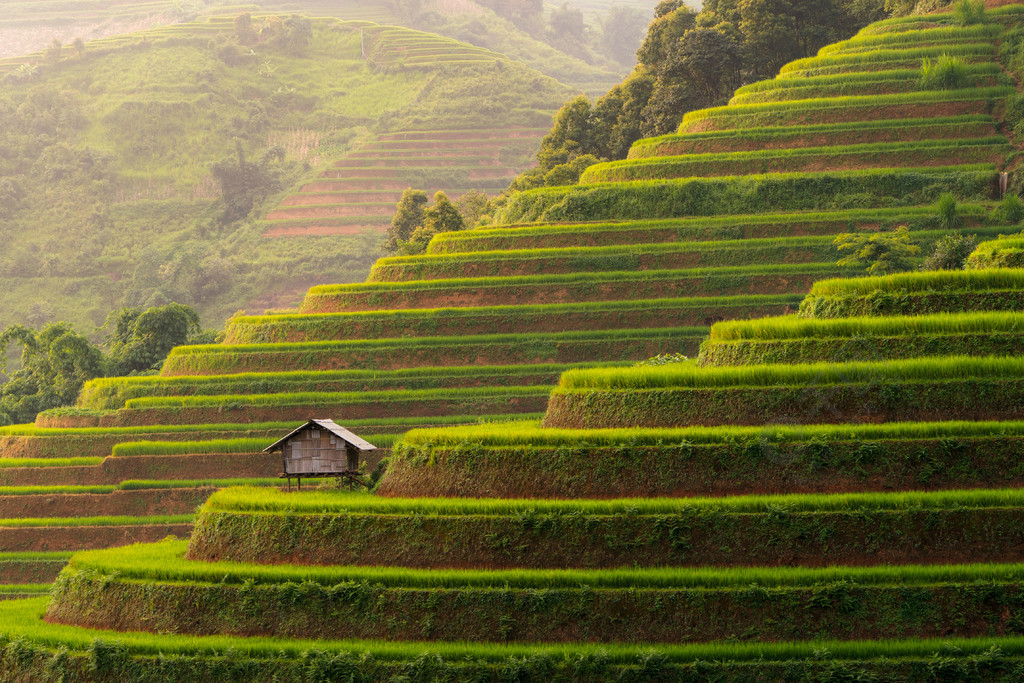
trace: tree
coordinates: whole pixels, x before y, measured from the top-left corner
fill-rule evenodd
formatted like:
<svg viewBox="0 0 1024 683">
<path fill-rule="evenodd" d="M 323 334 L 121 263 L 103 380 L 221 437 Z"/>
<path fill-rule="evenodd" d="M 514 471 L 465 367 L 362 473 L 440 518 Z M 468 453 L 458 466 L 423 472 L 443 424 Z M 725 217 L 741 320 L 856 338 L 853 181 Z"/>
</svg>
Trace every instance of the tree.
<svg viewBox="0 0 1024 683">
<path fill-rule="evenodd" d="M 566 53 L 586 60 L 591 58 L 586 46 L 587 39 L 586 28 L 582 11 L 577 8 L 570 8 L 566 2 L 559 7 L 553 10 L 550 16 L 550 35 L 552 41 L 556 41 L 560 48 Z"/>
<path fill-rule="evenodd" d="M 6 370 L 6 349 L 11 342 L 20 343 L 23 347 L 20 369 L 12 373 L 7 383 L 0 387 L 0 423 L 30 423 L 40 411 L 73 404 L 85 381 L 104 375 L 104 361 L 102 352 L 65 322 L 47 324 L 39 333 L 20 325 L 10 326 L 0 334 L 0 370 Z"/>
<path fill-rule="evenodd" d="M 426 208 L 424 214 L 423 227 L 432 230 L 436 233 L 458 231 L 464 230 L 466 226 L 461 214 L 443 191 L 437 191 L 434 196 L 434 205 Z"/>
<path fill-rule="evenodd" d="M 977 246 L 976 237 L 957 233 L 945 235 L 938 241 L 932 254 L 927 257 L 920 267 L 921 270 L 962 270 L 967 259 Z"/>
<path fill-rule="evenodd" d="M 663 65 L 659 67 L 659 81 L 670 82 L 687 82 L 698 99 L 698 106 L 710 106 L 726 101 L 741 81 L 743 62 L 740 46 L 733 37 L 714 29 L 698 28 L 686 32 L 677 44 L 670 49 Z"/>
<path fill-rule="evenodd" d="M 577 157 L 567 164 L 563 164 L 556 166 L 545 174 L 543 178 L 545 186 L 559 186 L 572 185 L 578 183 L 581 175 L 587 168 L 599 162 L 597 158 L 592 155 L 583 155 Z"/>
<path fill-rule="evenodd" d="M 414 255 L 424 253 L 431 239 L 438 233 L 464 230 L 466 226 L 464 220 L 457 207 L 452 203 L 444 192 L 438 191 L 434 196 L 434 204 L 422 209 L 422 224 L 413 229 L 407 239 L 398 239 L 395 251 L 402 255 Z"/>
<path fill-rule="evenodd" d="M 748 63 L 757 75 L 773 75 L 787 62 L 812 54 L 825 45 L 853 33 L 856 28 L 856 20 L 835 0 L 740 0 L 738 8 L 741 17 L 738 27 L 744 36 L 748 55 Z"/>
<path fill-rule="evenodd" d="M 837 236 L 833 242 L 840 253 L 847 251 L 851 253 L 838 261 L 839 266 L 865 266 L 868 274 L 877 275 L 910 270 L 910 258 L 920 252 L 920 247 L 912 243 L 906 226 L 902 226 L 895 231 L 872 233 L 844 233 Z"/>
<path fill-rule="evenodd" d="M 601 43 L 606 55 L 623 65 L 630 65 L 634 63 L 636 51 L 644 39 L 647 20 L 643 13 L 638 8 L 615 5 L 610 8 L 603 24 Z"/>
<path fill-rule="evenodd" d="M 45 57 L 46 61 L 53 63 L 59 62 L 63 55 L 63 46 L 60 40 L 55 37 L 45 51 Z"/>
<path fill-rule="evenodd" d="M 269 165 L 274 161 L 283 161 L 285 153 L 283 148 L 276 146 L 270 148 L 256 161 L 247 161 L 240 142 L 236 142 L 236 156 L 226 158 L 212 165 L 211 171 L 221 188 L 222 198 L 225 207 L 220 219 L 221 223 L 226 224 L 245 217 L 257 202 L 261 201 L 270 193 L 279 189 L 278 173 Z"/>
<path fill-rule="evenodd" d="M 468 227 L 476 225 L 484 215 L 488 213 L 490 202 L 490 196 L 483 192 L 478 190 L 472 190 L 464 194 L 454 201 L 455 205 L 463 219 L 465 225 Z"/>
<path fill-rule="evenodd" d="M 661 15 L 656 15 L 656 19 L 649 25 L 647 34 L 641 46 L 637 52 L 637 59 L 639 64 L 645 67 L 655 67 L 665 59 L 669 49 L 689 30 L 695 27 L 696 15 L 691 9 L 681 2 L 673 1 L 669 3 L 660 3 L 658 7 L 667 10 L 672 9 Z"/>
<path fill-rule="evenodd" d="M 237 16 L 234 21 L 233 25 L 235 37 L 239 44 L 246 46 L 255 45 L 259 39 L 259 34 L 253 23 L 252 18 L 250 13 L 246 12 Z"/>
<path fill-rule="evenodd" d="M 424 224 L 424 209 L 429 199 L 424 191 L 409 188 L 404 190 L 396 209 L 396 213 L 386 234 L 386 238 L 383 248 L 387 253 L 396 253 L 399 249 L 399 244 L 410 239 L 414 230 Z"/>
<path fill-rule="evenodd" d="M 146 310 L 136 307 L 121 308 L 111 313 L 104 324 L 104 329 L 108 330 L 106 342 L 109 353 L 109 372 L 113 375 L 128 375 L 158 369 L 172 348 L 192 343 L 202 332 L 198 313 L 192 308 L 176 303 L 171 303 L 164 306 L 150 308 Z"/>
</svg>

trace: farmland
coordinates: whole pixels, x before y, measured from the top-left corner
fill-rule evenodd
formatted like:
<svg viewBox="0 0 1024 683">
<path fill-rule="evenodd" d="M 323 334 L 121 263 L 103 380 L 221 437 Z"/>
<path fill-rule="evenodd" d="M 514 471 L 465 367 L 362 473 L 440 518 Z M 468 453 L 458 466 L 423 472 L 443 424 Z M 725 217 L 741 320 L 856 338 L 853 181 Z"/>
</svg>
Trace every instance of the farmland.
<svg viewBox="0 0 1024 683">
<path fill-rule="evenodd" d="M 1024 515 L 1024 364 L 1020 339 L 1024 276 L 1015 268 L 1021 218 L 1013 209 L 1015 140 L 1016 72 L 996 44 L 1014 44 L 1021 7 L 977 9 L 978 20 L 960 25 L 967 3 L 949 12 L 880 23 L 737 93 L 744 101 L 687 114 L 677 132 L 638 142 L 627 160 L 595 163 L 577 184 L 528 190 L 508 196 L 486 227 L 435 236 L 424 254 L 383 257 L 365 282 L 313 287 L 300 307 L 231 318 L 224 343 L 177 347 L 157 375 L 94 380 L 74 407 L 42 413 L 35 424 L 0 429 L 4 460 L 25 459 L 26 468 L 0 468 L 0 517 L 21 506 L 24 522 L 0 528 L 0 535 L 62 529 L 53 544 L 88 525 L 67 520 L 77 504 L 95 523 L 77 546 L 42 547 L 42 535 L 16 539 L 25 594 L 53 580 L 50 596 L 0 603 L 5 667 L 81 673 L 94 661 L 116 676 L 280 678 L 335 672 L 377 680 L 489 680 L 1012 679 L 1023 665 Z M 382 448 L 365 460 L 370 493 L 321 488 L 288 493 L 272 485 L 282 460 L 260 448 L 317 415 L 332 418 Z M 906 239 L 905 271 L 869 276 L 866 261 L 840 264 L 839 237 Z M 935 88 L 912 73 L 943 54 L 960 59 L 971 84 Z M 976 239 L 967 269 L 920 270 L 951 234 Z M 111 549 L 140 527 L 149 527 L 142 543 Z M 415 159 L 399 147 L 384 159 Z"/>
</svg>

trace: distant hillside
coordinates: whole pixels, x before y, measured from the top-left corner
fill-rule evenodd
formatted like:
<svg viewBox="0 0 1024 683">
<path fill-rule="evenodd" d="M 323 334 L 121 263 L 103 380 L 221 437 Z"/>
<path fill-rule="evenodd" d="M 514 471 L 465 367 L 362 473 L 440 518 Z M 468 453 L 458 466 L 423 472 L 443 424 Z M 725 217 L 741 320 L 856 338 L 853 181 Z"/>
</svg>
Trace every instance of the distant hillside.
<svg viewBox="0 0 1024 683">
<path fill-rule="evenodd" d="M 586 61 L 566 48 L 566 41 L 550 36 L 543 9 L 525 25 L 506 20 L 487 6 L 492 4 L 500 10 L 503 4 L 470 0 L 254 0 L 245 4 L 226 0 L 119 0 L 113 3 L 88 0 L 12 0 L 4 3 L 4 12 L 0 19 L 0 58 L 20 56 L 47 49 L 56 41 L 70 48 L 77 39 L 88 41 L 210 17 L 233 17 L 243 12 L 267 12 L 371 21 L 432 31 L 485 48 L 492 49 L 592 95 L 602 94 L 629 72 L 633 60 L 618 61 L 608 58 L 603 49 L 591 50 Z M 621 3 L 602 0 L 572 0 L 564 5 L 582 10 L 596 45 L 600 43 L 600 33 L 611 6 L 628 7 L 648 20 L 652 15 L 655 0 L 627 0 Z M 639 35 L 636 43 L 619 51 L 630 56 L 639 44 Z"/>
<path fill-rule="evenodd" d="M 67 46 L 55 54 L 0 62 L 0 236 L 6 245 L 0 256 L 0 324 L 65 319 L 89 331 L 117 304 L 152 305 L 172 300 L 197 305 L 211 324 L 240 308 L 285 305 L 314 283 L 362 280 L 377 253 L 374 232 L 343 236 L 292 236 L 267 242 L 255 221 L 235 221 L 255 199 L 255 219 L 354 146 L 390 131 L 488 128 L 543 128 L 573 90 L 544 75 L 481 48 L 410 31 L 402 40 L 430 40 L 437 58 L 414 57 L 405 44 L 373 41 L 374 24 L 323 19 L 303 20 L 256 16 L 256 39 L 247 39 L 227 16 L 87 43 L 81 51 Z M 214 165 L 240 188 L 229 207 L 239 215 L 226 216 Z"/>
</svg>

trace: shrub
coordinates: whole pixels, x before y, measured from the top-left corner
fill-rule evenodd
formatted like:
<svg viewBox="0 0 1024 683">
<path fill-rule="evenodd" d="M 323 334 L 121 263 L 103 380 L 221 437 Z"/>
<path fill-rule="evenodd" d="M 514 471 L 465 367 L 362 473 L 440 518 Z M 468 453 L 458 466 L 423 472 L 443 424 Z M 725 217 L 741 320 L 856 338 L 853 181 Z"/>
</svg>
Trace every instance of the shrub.
<svg viewBox="0 0 1024 683">
<path fill-rule="evenodd" d="M 1009 193 L 1004 198 L 996 212 L 997 217 L 1001 220 L 1007 223 L 1014 224 L 1020 223 L 1024 216 L 1024 202 L 1022 202 L 1017 194 L 1013 193 Z"/>
<path fill-rule="evenodd" d="M 894 231 L 873 234 L 855 233 L 842 233 L 835 238 L 834 243 L 839 252 L 847 251 L 852 252 L 837 262 L 841 266 L 865 266 L 868 273 L 874 275 L 908 270 L 910 266 L 909 259 L 920 251 L 920 247 L 911 243 L 909 232 L 905 226 Z"/>
<path fill-rule="evenodd" d="M 974 236 L 955 233 L 943 237 L 938 241 L 932 254 L 927 257 L 920 267 L 921 270 L 959 270 L 963 268 L 968 257 L 975 248 L 977 241 Z"/>
<path fill-rule="evenodd" d="M 960 229 L 963 225 L 963 220 L 959 215 L 956 198 L 951 193 L 944 193 L 939 198 L 937 204 L 937 208 L 939 216 L 939 224 L 942 229 L 951 231 Z"/>
<path fill-rule="evenodd" d="M 689 358 L 685 355 L 680 353 L 663 353 L 634 364 L 638 367 L 647 366 L 659 366 L 677 363 L 689 362 Z"/>
<path fill-rule="evenodd" d="M 923 89 L 934 90 L 944 89 L 949 90 L 967 87 L 969 80 L 966 63 L 962 59 L 944 54 L 933 60 L 927 57 L 923 59 L 919 84 Z"/>
<path fill-rule="evenodd" d="M 985 10 L 983 0 L 959 0 L 956 4 L 954 11 L 955 20 L 960 26 L 965 26 L 982 23 L 985 18 Z"/>
</svg>

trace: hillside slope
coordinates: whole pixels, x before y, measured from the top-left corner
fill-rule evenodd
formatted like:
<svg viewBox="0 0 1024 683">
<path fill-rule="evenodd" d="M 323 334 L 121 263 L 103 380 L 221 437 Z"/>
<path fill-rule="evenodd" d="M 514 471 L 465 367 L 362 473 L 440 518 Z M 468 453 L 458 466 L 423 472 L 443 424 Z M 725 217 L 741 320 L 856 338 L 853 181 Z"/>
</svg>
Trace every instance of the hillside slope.
<svg viewBox="0 0 1024 683">
<path fill-rule="evenodd" d="M 689 115 L 678 134 L 637 143 L 629 160 L 593 166 L 580 185 L 519 193 L 505 206 L 502 226 L 436 236 L 426 255 L 381 259 L 365 283 L 313 288 L 299 311 L 232 318 L 225 344 L 179 348 L 170 355 L 160 377 L 112 378 L 89 383 L 77 409 L 43 413 L 35 425 L 0 430 L 7 458 L 58 458 L 136 438 L 101 463 L 180 480 L 207 453 L 229 448 L 252 455 L 269 433 L 317 414 L 331 417 L 384 446 L 415 423 L 445 425 L 404 435 L 374 496 L 325 491 L 296 494 L 253 488 L 217 492 L 202 509 L 190 539 L 76 554 L 47 598 L 0 605 L 0 630 L 21 643 L 4 666 L 89 678 L 100 660 L 109 676 L 308 678 L 310 671 L 368 679 L 735 680 L 1014 680 L 1023 663 L 1020 466 L 1022 383 L 1020 270 L 1020 246 L 1020 206 L 998 200 L 1000 175 L 1017 148 L 1004 135 L 1016 81 L 997 61 L 997 46 L 1020 45 L 1024 5 L 987 11 L 980 26 L 955 27 L 952 13 L 883 22 L 736 95 L 758 99 Z M 864 268 L 837 267 L 833 236 L 847 231 L 876 235 L 903 227 L 924 253 L 957 228 L 991 239 L 969 259 L 974 270 L 862 277 Z M 962 56 L 964 79 L 955 89 L 932 89 L 915 69 L 936 50 Z M 698 361 L 632 368 L 636 360 L 673 351 L 699 356 Z M 53 483 L 82 474 L 55 459 L 45 470 Z M 511 413 L 525 419 L 513 423 L 448 426 Z M 935 201 L 945 192 L 960 203 L 944 223 Z M 254 440 L 212 441 L 236 429 Z M 121 642 L 113 658 L 95 637 Z M 24 483 L 44 467 L 11 472 Z"/>
<path fill-rule="evenodd" d="M 384 29 L 366 22 L 256 18 L 264 36 L 250 48 L 224 17 L 88 43 L 83 54 L 65 54 L 58 63 L 27 66 L 20 59 L 0 62 L 5 86 L 0 96 L 1 204 L 0 232 L 7 246 L 0 258 L 0 324 L 64 319 L 89 332 L 117 305 L 150 305 L 172 300 L 197 306 L 207 321 L 221 320 L 237 308 L 288 305 L 312 284 L 361 279 L 375 256 L 377 237 L 372 232 L 344 237 L 297 236 L 284 243 L 262 239 L 263 227 L 251 221 L 230 222 L 246 213 L 245 200 L 257 199 L 255 216 L 272 208 L 293 187 L 311 180 L 349 149 L 379 133 L 410 130 L 542 128 L 571 90 L 546 77 L 480 48 L 406 29 L 394 29 L 387 39 L 373 40 Z M 238 149 L 247 163 L 264 166 L 262 190 L 241 189 L 235 201 L 242 207 L 225 219 L 213 170 L 215 163 L 236 173 Z M 413 58 L 406 43 L 425 44 L 432 59 Z M 284 161 L 273 160 L 277 147 L 285 151 Z M 448 185 L 442 178 L 439 189 L 473 189 Z"/>
</svg>

